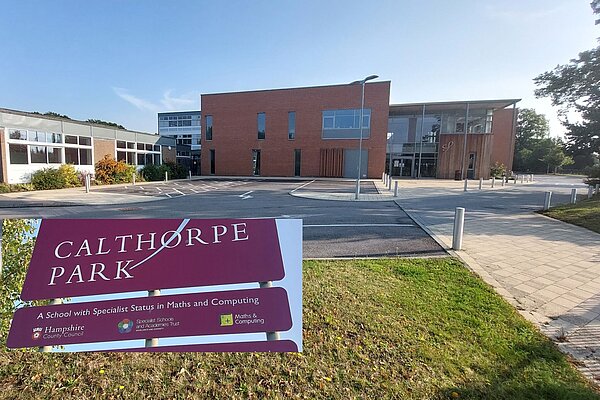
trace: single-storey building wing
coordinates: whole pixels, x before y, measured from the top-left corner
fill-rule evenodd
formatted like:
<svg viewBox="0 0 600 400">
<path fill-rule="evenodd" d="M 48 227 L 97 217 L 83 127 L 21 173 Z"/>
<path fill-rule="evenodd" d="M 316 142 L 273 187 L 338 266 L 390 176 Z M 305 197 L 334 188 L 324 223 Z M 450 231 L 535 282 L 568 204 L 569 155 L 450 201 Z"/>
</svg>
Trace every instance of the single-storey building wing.
<svg viewBox="0 0 600 400">
<path fill-rule="evenodd" d="M 13 184 L 29 182 L 32 173 L 40 169 L 65 164 L 73 164 L 78 172 L 94 174 L 94 164 L 106 155 L 139 167 L 149 164 L 160 164 L 167 161 L 176 162 L 175 139 L 158 135 L 115 128 L 103 125 L 0 108 L 0 181 Z"/>
</svg>

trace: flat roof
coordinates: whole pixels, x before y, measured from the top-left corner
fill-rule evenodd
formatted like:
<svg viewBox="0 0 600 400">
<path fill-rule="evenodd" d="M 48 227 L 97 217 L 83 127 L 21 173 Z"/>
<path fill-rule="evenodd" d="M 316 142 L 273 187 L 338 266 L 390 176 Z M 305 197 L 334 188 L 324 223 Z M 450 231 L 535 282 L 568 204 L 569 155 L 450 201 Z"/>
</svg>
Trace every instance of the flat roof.
<svg viewBox="0 0 600 400">
<path fill-rule="evenodd" d="M 462 108 L 466 109 L 466 104 L 469 104 L 469 108 L 478 109 L 484 108 L 489 109 L 502 109 L 517 103 L 522 99 L 496 99 L 492 100 L 473 100 L 451 101 L 429 102 L 412 103 L 394 104 L 390 104 L 389 109 L 390 115 L 397 115 L 411 113 L 421 113 L 425 105 L 425 112 L 434 112 L 451 110 L 455 110 L 458 108 Z"/>
<path fill-rule="evenodd" d="M 288 90 L 300 90 L 315 89 L 324 88 L 337 87 L 350 86 L 350 82 L 341 84 L 322 85 L 314 86 L 294 87 L 282 88 L 266 89 L 248 90 L 242 91 L 222 92 L 201 94 L 201 96 L 219 95 L 230 94 L 250 93 L 261 92 L 283 91 Z M 382 81 L 375 81 L 367 82 L 366 85 L 378 84 L 387 83 L 391 83 L 391 80 L 386 80 Z"/>
<path fill-rule="evenodd" d="M 0 108 L 0 113 L 6 113 L 23 116 L 57 121 L 61 121 L 73 123 L 81 125 L 91 126 L 100 128 L 111 129 L 130 132 L 148 135 L 158 135 L 155 133 L 143 132 L 120 128 L 113 126 L 106 125 L 94 123 L 74 119 L 49 116 L 41 114 L 37 114 L 33 112 L 28 112 L 9 109 L 4 108 Z"/>
<path fill-rule="evenodd" d="M 178 111 L 162 112 L 158 112 L 158 115 L 171 114 L 188 114 L 197 113 L 201 113 L 201 110 L 192 110 L 188 111 Z"/>
</svg>

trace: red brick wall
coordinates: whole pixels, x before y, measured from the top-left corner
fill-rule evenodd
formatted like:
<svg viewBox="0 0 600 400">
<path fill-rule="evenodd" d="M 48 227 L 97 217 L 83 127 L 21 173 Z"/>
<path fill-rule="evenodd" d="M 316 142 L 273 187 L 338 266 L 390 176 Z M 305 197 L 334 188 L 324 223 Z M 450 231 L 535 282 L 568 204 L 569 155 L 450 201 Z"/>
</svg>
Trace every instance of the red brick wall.
<svg viewBox="0 0 600 400">
<path fill-rule="evenodd" d="M 361 85 L 337 85 L 331 86 L 203 95 L 201 101 L 203 133 L 201 157 L 202 175 L 210 174 L 210 149 L 215 149 L 216 175 L 252 175 L 252 149 L 261 149 L 261 176 L 294 176 L 294 149 L 301 149 L 301 176 L 319 176 L 320 150 L 329 148 L 348 149 L 358 149 L 359 140 L 322 139 L 322 110 L 360 108 Z M 368 176 L 372 178 L 380 177 L 384 169 L 387 128 L 388 124 L 390 82 L 368 83 L 365 88 L 365 108 L 371 108 L 371 133 L 369 139 L 363 139 L 363 149 L 369 149 Z M 266 129 L 265 140 L 257 140 L 257 113 L 266 113 Z M 288 140 L 288 111 L 296 111 L 296 135 L 294 140 Z M 206 115 L 213 115 L 213 140 L 207 141 L 205 135 Z"/>
<path fill-rule="evenodd" d="M 504 164 L 509 172 L 512 168 L 514 155 L 515 137 L 515 132 L 513 132 L 513 108 L 503 109 L 494 111 L 493 119 L 492 132 L 493 141 L 492 142 L 492 151 L 490 165 L 492 165 L 496 162 Z"/>
</svg>

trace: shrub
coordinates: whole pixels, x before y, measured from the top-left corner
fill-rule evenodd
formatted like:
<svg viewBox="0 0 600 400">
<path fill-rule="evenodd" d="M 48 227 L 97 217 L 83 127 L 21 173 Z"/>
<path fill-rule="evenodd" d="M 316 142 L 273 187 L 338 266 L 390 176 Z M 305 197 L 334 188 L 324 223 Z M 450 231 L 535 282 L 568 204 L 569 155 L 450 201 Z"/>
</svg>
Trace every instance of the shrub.
<svg viewBox="0 0 600 400">
<path fill-rule="evenodd" d="M 33 186 L 33 185 L 27 183 L 25 184 L 10 184 L 0 183 L 0 193 L 18 192 L 29 191 L 35 190 Z"/>
<path fill-rule="evenodd" d="M 132 181 L 132 175 L 137 172 L 135 166 L 126 163 L 122 161 L 116 161 L 109 155 L 105 155 L 103 159 L 99 161 L 95 164 L 95 177 L 98 182 L 105 184 L 127 183 Z"/>
<path fill-rule="evenodd" d="M 496 162 L 491 166 L 490 170 L 490 173 L 492 177 L 500 178 L 501 177 L 506 175 L 506 168 L 504 164 L 497 162 Z"/>
<path fill-rule="evenodd" d="M 80 185 L 79 179 L 76 171 L 72 165 L 66 164 L 67 165 L 62 165 L 58 168 L 44 168 L 33 173 L 31 179 L 31 184 L 35 190 L 42 190 L 59 189 L 78 186 Z"/>
<path fill-rule="evenodd" d="M 165 166 L 159 165 L 150 164 L 144 166 L 141 171 L 142 177 L 147 181 L 157 181 L 164 180 L 164 175 L 166 170 L 167 170 Z"/>
<path fill-rule="evenodd" d="M 188 174 L 188 169 L 183 166 L 182 165 L 171 162 L 166 162 L 162 165 L 165 166 L 168 170 L 169 175 L 169 179 L 183 179 L 187 178 Z M 164 178 L 164 173 L 163 176 Z"/>
<path fill-rule="evenodd" d="M 600 165 L 594 165 L 594 166 L 586 168 L 587 179 L 584 182 L 590 185 L 600 184 Z"/>
</svg>

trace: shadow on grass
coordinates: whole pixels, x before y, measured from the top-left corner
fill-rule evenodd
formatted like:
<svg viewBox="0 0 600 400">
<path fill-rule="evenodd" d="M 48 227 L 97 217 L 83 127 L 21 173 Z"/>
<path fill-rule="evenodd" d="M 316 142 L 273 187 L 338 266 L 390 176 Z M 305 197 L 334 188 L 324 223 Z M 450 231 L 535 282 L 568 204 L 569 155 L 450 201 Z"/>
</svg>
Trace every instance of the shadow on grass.
<svg viewBox="0 0 600 400">
<path fill-rule="evenodd" d="M 521 344 L 514 347 L 514 352 L 523 354 L 521 361 L 507 365 L 500 359 L 496 369 L 496 376 L 488 375 L 489 381 L 481 381 L 469 382 L 459 386 L 442 387 L 437 396 L 442 399 L 509 399 L 513 400 L 548 399 L 571 399 L 575 400 L 600 399 L 600 388 L 581 377 L 581 382 L 577 382 L 566 376 L 572 367 L 563 355 L 558 351 L 553 343 L 546 342 L 537 344 Z"/>
</svg>

